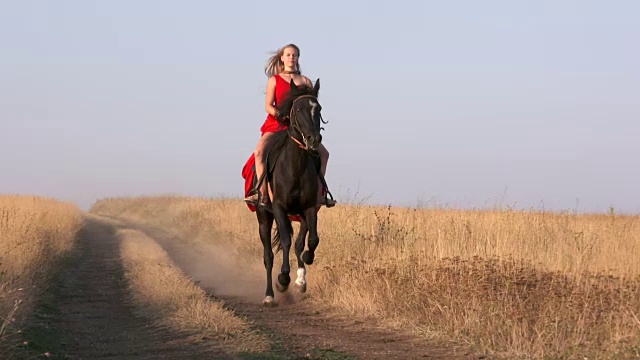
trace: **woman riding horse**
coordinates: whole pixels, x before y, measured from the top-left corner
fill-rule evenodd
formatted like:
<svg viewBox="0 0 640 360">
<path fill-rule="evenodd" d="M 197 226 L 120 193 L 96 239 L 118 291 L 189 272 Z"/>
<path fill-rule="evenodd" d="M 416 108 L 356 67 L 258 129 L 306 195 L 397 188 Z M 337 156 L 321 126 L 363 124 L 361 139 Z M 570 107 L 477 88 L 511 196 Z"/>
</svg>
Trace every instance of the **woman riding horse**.
<svg viewBox="0 0 640 360">
<path fill-rule="evenodd" d="M 266 146 L 276 132 L 287 130 L 288 126 L 277 121 L 288 116 L 288 114 L 279 114 L 277 108 L 286 97 L 290 89 L 291 81 L 297 86 L 304 86 L 313 87 L 310 79 L 300 74 L 300 66 L 298 61 L 300 53 L 299 47 L 293 44 L 288 44 L 278 50 L 268 61 L 265 67 L 265 73 L 268 77 L 266 92 L 265 107 L 268 115 L 261 129 L 262 135 L 254 151 L 256 178 L 261 179 L 265 166 L 264 151 Z M 259 189 L 244 199 L 248 204 L 270 207 L 270 199 L 267 181 L 263 181 Z M 321 160 L 321 172 L 323 177 L 325 176 L 329 153 L 322 143 L 317 150 Z M 334 206 L 337 202 L 322 195 L 323 186 L 319 186 L 321 190 L 318 196 L 318 205 Z"/>
</svg>

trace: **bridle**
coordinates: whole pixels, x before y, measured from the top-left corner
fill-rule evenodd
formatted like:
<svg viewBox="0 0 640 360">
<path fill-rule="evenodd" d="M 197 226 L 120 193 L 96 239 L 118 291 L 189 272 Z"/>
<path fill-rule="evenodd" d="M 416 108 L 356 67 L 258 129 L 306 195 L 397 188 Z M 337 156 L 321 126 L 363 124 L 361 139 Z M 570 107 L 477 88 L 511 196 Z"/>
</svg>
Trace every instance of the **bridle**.
<svg viewBox="0 0 640 360">
<path fill-rule="evenodd" d="M 299 147 L 307 151 L 312 150 L 308 146 L 304 144 L 305 140 L 304 134 L 301 130 L 296 118 L 294 110 L 296 109 L 295 106 L 296 101 L 305 98 L 312 98 L 317 100 L 317 96 L 311 95 L 302 95 L 293 100 L 291 108 L 289 117 L 290 121 L 290 126 L 299 133 L 303 137 L 303 142 L 301 142 L 293 136 L 289 135 L 291 139 L 299 145 Z M 322 123 L 326 124 L 327 122 L 323 119 L 320 113 L 320 119 Z M 319 129 L 324 130 L 322 127 Z"/>
</svg>

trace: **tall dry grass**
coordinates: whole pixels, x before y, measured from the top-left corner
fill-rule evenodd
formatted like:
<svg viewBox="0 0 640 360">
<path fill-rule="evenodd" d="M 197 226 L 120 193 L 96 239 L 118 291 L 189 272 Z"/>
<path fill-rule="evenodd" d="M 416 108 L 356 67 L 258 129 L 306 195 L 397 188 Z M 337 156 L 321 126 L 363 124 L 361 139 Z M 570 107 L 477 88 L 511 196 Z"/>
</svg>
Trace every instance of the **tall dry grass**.
<svg viewBox="0 0 640 360">
<path fill-rule="evenodd" d="M 488 210 L 415 209 L 367 206 L 354 204 L 321 210 L 319 225 L 320 243 L 314 265 L 309 268 L 310 292 L 316 302 L 346 314 L 374 318 L 386 325 L 412 329 L 423 336 L 447 337 L 471 343 L 486 353 L 511 358 L 618 359 L 640 357 L 640 222 L 640 216 L 557 213 L 503 209 Z M 105 199 L 95 204 L 91 212 L 124 218 L 177 232 L 184 238 L 234 247 L 238 253 L 262 261 L 262 252 L 254 216 L 239 199 L 156 198 Z"/>
<path fill-rule="evenodd" d="M 47 283 L 60 261 L 73 247 L 77 233 L 81 226 L 82 219 L 81 212 L 75 205 L 47 198 L 31 196 L 0 195 L 0 323 L 0 350 L 4 350 L 14 342 L 10 338 L 18 332 L 21 324 L 21 318 L 28 315 L 39 293 L 47 288 Z"/>
<path fill-rule="evenodd" d="M 224 308 L 222 303 L 210 298 L 202 289 L 197 287 L 173 262 L 164 249 L 152 239 L 141 232 L 130 229 L 118 230 L 117 235 L 121 242 L 121 256 L 125 271 L 125 276 L 128 282 L 134 302 L 141 314 L 156 321 L 159 325 L 193 334 L 197 334 L 198 338 L 213 338 L 229 350 L 236 352 L 260 352 L 268 349 L 268 341 L 263 337 L 253 332 L 246 323 L 232 312 Z"/>
</svg>

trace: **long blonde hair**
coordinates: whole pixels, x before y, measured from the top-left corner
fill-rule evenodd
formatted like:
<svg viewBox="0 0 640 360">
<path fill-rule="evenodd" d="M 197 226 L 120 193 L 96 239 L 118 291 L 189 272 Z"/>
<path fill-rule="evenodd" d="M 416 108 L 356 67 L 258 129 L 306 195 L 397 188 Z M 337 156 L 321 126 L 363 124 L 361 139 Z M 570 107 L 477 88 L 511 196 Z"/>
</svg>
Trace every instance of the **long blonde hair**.
<svg viewBox="0 0 640 360">
<path fill-rule="evenodd" d="M 294 44 L 290 43 L 282 47 L 273 53 L 274 54 L 270 57 L 265 66 L 265 74 L 269 77 L 276 75 L 284 71 L 284 64 L 281 60 L 281 56 L 283 55 L 285 49 L 289 48 L 293 48 L 297 53 L 299 58 L 300 54 L 300 50 L 298 46 Z M 300 72 L 300 67 L 299 63 L 296 63 L 295 71 Z"/>
</svg>

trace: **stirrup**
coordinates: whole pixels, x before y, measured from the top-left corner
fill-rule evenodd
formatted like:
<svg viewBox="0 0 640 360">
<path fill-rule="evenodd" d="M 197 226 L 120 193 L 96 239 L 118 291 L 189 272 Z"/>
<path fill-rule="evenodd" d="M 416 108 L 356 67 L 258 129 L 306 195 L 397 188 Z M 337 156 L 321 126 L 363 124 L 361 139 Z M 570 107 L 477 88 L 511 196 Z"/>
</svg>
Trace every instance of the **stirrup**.
<svg viewBox="0 0 640 360">
<path fill-rule="evenodd" d="M 244 198 L 244 201 L 248 204 L 255 205 L 253 206 L 257 205 L 258 201 L 258 194 L 256 193 L 253 194 L 248 196 Z"/>
<path fill-rule="evenodd" d="M 258 207 L 264 208 L 268 211 L 272 212 L 272 205 L 270 200 L 268 196 L 262 196 L 259 202 L 259 197 L 258 193 L 254 193 L 244 198 L 244 201 L 248 204 L 252 205 L 257 208 Z"/>
<path fill-rule="evenodd" d="M 334 199 L 331 199 L 327 197 L 323 198 L 319 204 L 321 206 L 325 206 L 328 208 L 334 207 L 337 203 Z"/>
</svg>

